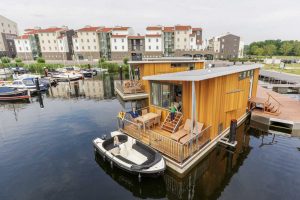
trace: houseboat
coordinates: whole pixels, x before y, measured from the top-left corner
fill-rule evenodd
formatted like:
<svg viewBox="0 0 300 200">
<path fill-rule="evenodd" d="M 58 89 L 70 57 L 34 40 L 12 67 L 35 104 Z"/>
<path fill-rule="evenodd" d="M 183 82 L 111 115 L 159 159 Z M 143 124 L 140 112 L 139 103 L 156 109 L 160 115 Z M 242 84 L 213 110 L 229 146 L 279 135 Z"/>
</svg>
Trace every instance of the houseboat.
<svg viewBox="0 0 300 200">
<path fill-rule="evenodd" d="M 120 96 L 122 100 L 126 101 L 131 100 L 136 100 L 147 99 L 149 96 L 147 85 L 142 79 L 142 77 L 146 76 L 162 74 L 169 73 L 185 71 L 196 69 L 204 69 L 204 60 L 197 60 L 190 58 L 174 58 L 162 58 L 158 59 L 156 58 L 148 59 L 144 61 L 128 61 L 129 67 L 129 74 L 130 80 L 119 81 L 115 85 L 115 89 L 116 93 Z"/>
<path fill-rule="evenodd" d="M 164 60 L 162 61 L 140 61 L 130 62 L 131 66 L 138 66 L 140 72 L 135 75 L 134 80 L 138 80 L 148 96 L 149 106 L 140 110 L 133 110 L 139 114 L 132 114 L 132 112 L 125 113 L 118 118 L 120 131 L 157 150 L 162 153 L 166 161 L 167 166 L 180 174 L 185 174 L 193 166 L 203 158 L 217 144 L 228 135 L 231 121 L 236 120 L 238 125 L 245 120 L 249 112 L 248 102 L 250 98 L 256 96 L 260 64 L 221 67 L 215 68 L 204 68 L 204 62 L 195 60 L 181 60 L 171 61 Z M 175 107 L 175 114 L 170 114 L 170 107 Z"/>
</svg>

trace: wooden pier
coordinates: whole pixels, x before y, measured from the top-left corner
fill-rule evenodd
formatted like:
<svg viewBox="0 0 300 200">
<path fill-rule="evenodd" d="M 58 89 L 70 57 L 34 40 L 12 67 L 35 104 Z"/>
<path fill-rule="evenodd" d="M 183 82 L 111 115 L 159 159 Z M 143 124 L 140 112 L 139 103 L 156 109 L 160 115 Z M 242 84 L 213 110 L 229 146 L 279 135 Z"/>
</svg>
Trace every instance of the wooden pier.
<svg viewBox="0 0 300 200">
<path fill-rule="evenodd" d="M 274 104 L 278 102 L 281 104 L 279 113 L 275 114 L 269 112 L 265 112 L 264 109 L 260 109 L 256 108 L 252 110 L 251 120 L 255 123 L 265 124 L 268 130 L 272 126 L 280 130 L 285 129 L 286 131 L 290 130 L 291 135 L 300 136 L 300 101 L 278 93 L 272 91 L 262 87 L 258 86 L 257 94 L 257 98 L 261 101 L 263 98 L 266 102 L 270 94 L 274 99 L 269 102 Z"/>
</svg>

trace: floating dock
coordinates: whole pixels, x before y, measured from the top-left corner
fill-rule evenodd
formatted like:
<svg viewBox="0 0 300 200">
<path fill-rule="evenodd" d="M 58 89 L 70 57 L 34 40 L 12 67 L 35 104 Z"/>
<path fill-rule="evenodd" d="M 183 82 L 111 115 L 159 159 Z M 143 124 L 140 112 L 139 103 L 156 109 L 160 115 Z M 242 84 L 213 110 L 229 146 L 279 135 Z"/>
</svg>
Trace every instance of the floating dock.
<svg viewBox="0 0 300 200">
<path fill-rule="evenodd" d="M 282 106 L 280 108 L 280 114 L 276 115 L 264 112 L 260 109 L 256 109 L 252 110 L 251 119 L 252 122 L 256 127 L 259 123 L 266 131 L 273 130 L 278 130 L 284 132 L 289 133 L 293 136 L 300 136 L 300 101 L 264 88 L 258 85 L 257 97 L 263 99 L 267 99 L 269 94 L 273 96 Z"/>
</svg>

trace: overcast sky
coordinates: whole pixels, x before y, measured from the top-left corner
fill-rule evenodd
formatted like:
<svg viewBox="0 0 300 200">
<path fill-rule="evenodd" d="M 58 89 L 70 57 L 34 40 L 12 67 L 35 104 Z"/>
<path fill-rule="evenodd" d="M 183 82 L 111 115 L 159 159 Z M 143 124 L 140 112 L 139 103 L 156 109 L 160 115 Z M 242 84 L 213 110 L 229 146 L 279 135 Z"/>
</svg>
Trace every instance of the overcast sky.
<svg viewBox="0 0 300 200">
<path fill-rule="evenodd" d="M 144 34 L 146 25 L 164 25 L 187 24 L 203 28 L 204 38 L 206 38 L 228 32 L 240 35 L 246 43 L 258 40 L 273 39 L 279 39 L 300 40 L 300 0 L 204 0 L 99 0 L 51 0 L 47 1 L 39 0 L 14 0 L 10 1 L 0 0 L 0 14 L 17 22 L 20 32 L 25 28 L 37 26 L 45 27 L 66 25 L 70 28 L 78 28 L 88 25 L 109 26 L 120 25 L 133 27 L 136 32 Z"/>
</svg>

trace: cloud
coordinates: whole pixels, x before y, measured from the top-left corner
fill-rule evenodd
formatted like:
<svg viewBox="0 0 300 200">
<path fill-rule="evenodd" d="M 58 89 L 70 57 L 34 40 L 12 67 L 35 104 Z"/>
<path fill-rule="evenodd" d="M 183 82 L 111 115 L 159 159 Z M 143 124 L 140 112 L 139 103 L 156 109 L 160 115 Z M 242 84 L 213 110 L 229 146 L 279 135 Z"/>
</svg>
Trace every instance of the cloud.
<svg viewBox="0 0 300 200">
<path fill-rule="evenodd" d="M 71 28 L 79 28 L 86 25 L 104 25 L 108 26 L 121 25 L 132 26 L 137 32 L 144 33 L 146 25 L 162 25 L 189 24 L 202 27 L 206 38 L 227 32 L 231 32 L 240 35 L 247 42 L 258 40 L 277 38 L 299 39 L 300 27 L 295 25 L 295 20 L 300 19 L 300 12 L 297 10 L 300 6 L 300 1 L 296 0 L 290 0 L 283 5 L 282 0 L 254 0 L 250 1 L 246 0 L 212 0 L 208 1 L 200 0 L 166 0 L 162 1 L 144 0 L 92 0 L 88 1 L 74 0 L 55 0 L 42 2 L 38 0 L 16 0 L 13 2 L 7 2 L 4 9 L 0 12 L 7 17 L 12 19 L 18 23 L 20 29 L 37 26 L 45 27 L 67 25 Z M 284 32 L 282 30 L 290 30 Z"/>
</svg>

